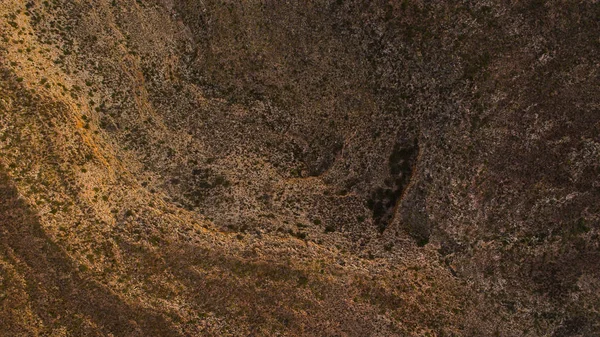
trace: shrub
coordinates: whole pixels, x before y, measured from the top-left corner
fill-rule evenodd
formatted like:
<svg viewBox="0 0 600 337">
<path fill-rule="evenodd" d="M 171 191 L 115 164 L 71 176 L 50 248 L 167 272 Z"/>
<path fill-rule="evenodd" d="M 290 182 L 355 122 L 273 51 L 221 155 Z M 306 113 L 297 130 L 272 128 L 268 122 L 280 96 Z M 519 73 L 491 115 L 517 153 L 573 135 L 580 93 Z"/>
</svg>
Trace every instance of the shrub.
<svg viewBox="0 0 600 337">
<path fill-rule="evenodd" d="M 324 230 L 325 233 L 330 233 L 335 231 L 335 226 L 331 225 L 327 225 Z"/>
<path fill-rule="evenodd" d="M 303 240 L 307 238 L 307 233 L 303 232 L 298 232 L 293 235 L 299 239 Z"/>
</svg>

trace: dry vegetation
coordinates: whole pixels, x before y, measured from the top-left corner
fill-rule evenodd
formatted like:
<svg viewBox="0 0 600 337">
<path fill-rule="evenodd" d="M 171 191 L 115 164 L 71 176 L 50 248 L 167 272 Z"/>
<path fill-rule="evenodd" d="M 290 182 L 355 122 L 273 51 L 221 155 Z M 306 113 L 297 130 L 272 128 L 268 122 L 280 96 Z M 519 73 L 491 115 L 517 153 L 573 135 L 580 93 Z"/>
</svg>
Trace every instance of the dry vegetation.
<svg viewBox="0 0 600 337">
<path fill-rule="evenodd" d="M 0 1 L 0 335 L 15 336 L 592 336 L 600 335 L 600 80 L 600 5 L 595 1 L 366 1 L 84 0 Z"/>
</svg>

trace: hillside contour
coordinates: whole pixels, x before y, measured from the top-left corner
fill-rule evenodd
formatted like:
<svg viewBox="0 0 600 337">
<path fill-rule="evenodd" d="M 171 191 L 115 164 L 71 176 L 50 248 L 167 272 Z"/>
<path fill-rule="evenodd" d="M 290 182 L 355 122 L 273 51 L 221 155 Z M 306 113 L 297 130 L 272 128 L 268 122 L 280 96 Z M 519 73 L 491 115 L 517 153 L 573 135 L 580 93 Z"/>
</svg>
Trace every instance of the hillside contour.
<svg viewBox="0 0 600 337">
<path fill-rule="evenodd" d="M 0 336 L 600 336 L 600 3 L 596 1 L 397 1 L 325 0 L 321 1 L 135 0 L 0 0 Z"/>
</svg>

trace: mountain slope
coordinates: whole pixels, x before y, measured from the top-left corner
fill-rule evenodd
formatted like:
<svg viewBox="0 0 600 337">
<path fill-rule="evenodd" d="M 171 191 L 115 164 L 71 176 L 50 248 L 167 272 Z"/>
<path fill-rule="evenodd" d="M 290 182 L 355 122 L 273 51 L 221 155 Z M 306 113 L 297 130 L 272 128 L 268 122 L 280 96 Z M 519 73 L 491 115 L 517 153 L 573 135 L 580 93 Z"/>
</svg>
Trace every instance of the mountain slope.
<svg viewBox="0 0 600 337">
<path fill-rule="evenodd" d="M 140 1 L 3 1 L 1 5 L 0 166 L 2 174 L 1 329 L 8 335 L 48 335 L 183 336 L 208 335 L 591 336 L 599 333 L 599 243 L 600 167 L 599 60 L 600 6 L 592 1 L 463 2 L 313 1 L 309 2 L 185 0 Z"/>
</svg>

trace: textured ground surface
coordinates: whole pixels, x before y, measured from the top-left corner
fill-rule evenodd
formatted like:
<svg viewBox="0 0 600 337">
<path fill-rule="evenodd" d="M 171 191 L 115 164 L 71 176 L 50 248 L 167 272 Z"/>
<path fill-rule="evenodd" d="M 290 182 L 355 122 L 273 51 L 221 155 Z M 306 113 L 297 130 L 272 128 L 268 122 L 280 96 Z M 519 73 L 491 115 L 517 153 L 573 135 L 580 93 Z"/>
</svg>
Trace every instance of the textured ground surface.
<svg viewBox="0 0 600 337">
<path fill-rule="evenodd" d="M 405 1 L 47 0 L 0 0 L 0 336 L 600 336 L 600 4 L 596 1 Z"/>
</svg>

